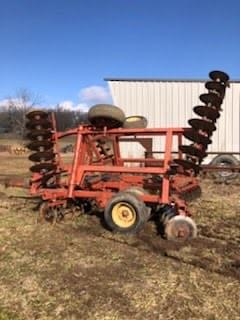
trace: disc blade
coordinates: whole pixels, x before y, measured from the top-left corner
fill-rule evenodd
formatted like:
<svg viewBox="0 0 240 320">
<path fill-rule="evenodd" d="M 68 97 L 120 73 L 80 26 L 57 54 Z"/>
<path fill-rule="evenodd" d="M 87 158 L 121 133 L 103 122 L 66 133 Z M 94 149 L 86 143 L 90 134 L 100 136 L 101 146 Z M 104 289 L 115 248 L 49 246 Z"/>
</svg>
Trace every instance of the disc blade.
<svg viewBox="0 0 240 320">
<path fill-rule="evenodd" d="M 48 161 L 54 159 L 54 155 L 55 156 L 53 152 L 49 151 L 45 151 L 41 152 L 38 152 L 33 154 L 29 156 L 29 160 L 35 162 Z"/>
<path fill-rule="evenodd" d="M 53 143 L 51 141 L 45 140 L 43 141 L 34 141 L 28 144 L 27 147 L 29 149 L 33 151 L 46 151 L 53 148 Z"/>
<path fill-rule="evenodd" d="M 174 162 L 181 166 L 186 170 L 190 170 L 191 169 L 195 171 L 197 173 L 198 173 L 200 169 L 199 165 L 198 165 L 195 163 L 189 160 L 181 159 L 174 159 Z"/>
<path fill-rule="evenodd" d="M 210 140 L 208 136 L 205 136 L 194 130 L 191 130 L 187 131 L 183 133 L 184 137 L 190 140 L 199 144 L 203 144 L 204 146 L 208 146 L 207 145 L 212 143 L 211 138 Z"/>
<path fill-rule="evenodd" d="M 56 169 L 56 165 L 52 163 L 40 163 L 35 165 L 30 168 L 30 171 L 34 172 L 43 173 L 51 171 Z"/>
<path fill-rule="evenodd" d="M 205 85 L 206 89 L 213 91 L 217 91 L 221 96 L 224 95 L 225 91 L 225 86 L 219 82 L 213 81 L 207 81 Z"/>
<path fill-rule="evenodd" d="M 218 71 L 212 71 L 209 73 L 209 77 L 213 80 L 215 81 L 218 80 L 222 82 L 227 83 L 229 81 L 229 77 L 228 74 L 224 73 L 226 72 Z"/>
<path fill-rule="evenodd" d="M 27 135 L 27 139 L 28 138 L 32 140 L 38 140 L 39 136 L 40 137 L 44 139 L 49 139 L 52 135 L 51 130 L 47 130 L 41 129 L 43 130 L 34 130 L 30 131 Z"/>
<path fill-rule="evenodd" d="M 221 98 L 217 95 L 214 93 L 209 93 L 205 94 L 201 94 L 200 97 L 199 97 L 202 102 L 207 104 L 211 104 L 211 105 L 216 107 L 218 108 L 220 107 L 222 102 L 222 98 Z"/>
<path fill-rule="evenodd" d="M 34 110 L 33 110 L 27 113 L 26 116 L 27 118 L 31 120 L 31 119 L 35 119 L 38 120 L 43 118 L 47 118 L 48 117 L 48 113 L 45 111 L 37 109 L 36 109 Z"/>
<path fill-rule="evenodd" d="M 50 121 L 46 119 L 41 119 L 37 120 L 33 119 L 35 120 L 31 120 L 26 123 L 26 128 L 29 129 L 51 129 L 52 127 L 52 125 Z"/>
<path fill-rule="evenodd" d="M 218 110 L 213 108 L 213 107 L 204 106 L 198 105 L 200 106 L 195 106 L 194 109 L 193 109 L 196 114 L 202 117 L 205 117 L 209 119 L 214 121 L 221 116 Z"/>
<path fill-rule="evenodd" d="M 197 148 L 196 147 L 192 145 L 193 146 L 189 145 L 183 145 L 179 146 L 179 148 L 183 153 L 194 156 L 200 159 L 203 159 L 207 155 L 205 151 Z"/>
<path fill-rule="evenodd" d="M 201 130 L 206 131 L 206 132 L 211 134 L 212 132 L 216 130 L 216 125 L 215 127 L 214 123 L 201 119 L 190 119 L 188 122 L 193 128 L 197 130 Z"/>
<path fill-rule="evenodd" d="M 190 160 L 180 159 L 174 159 L 174 162 L 180 166 L 184 168 L 184 170 L 188 170 L 192 169 L 195 173 L 197 173 L 201 170 L 200 169 L 199 165 L 195 163 Z"/>
<path fill-rule="evenodd" d="M 195 222 L 189 217 L 178 215 L 177 215 L 168 221 L 165 227 L 165 233 L 168 240 L 177 241 L 184 241 L 192 239 L 196 237 L 197 235 L 197 228 Z"/>
</svg>

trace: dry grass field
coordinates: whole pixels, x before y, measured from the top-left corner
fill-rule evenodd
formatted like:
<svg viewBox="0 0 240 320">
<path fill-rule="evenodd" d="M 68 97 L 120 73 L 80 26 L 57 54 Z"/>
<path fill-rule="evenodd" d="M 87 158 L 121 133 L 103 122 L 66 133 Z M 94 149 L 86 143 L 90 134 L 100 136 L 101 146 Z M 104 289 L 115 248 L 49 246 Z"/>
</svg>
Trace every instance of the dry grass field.
<svg viewBox="0 0 240 320">
<path fill-rule="evenodd" d="M 172 243 L 161 238 L 157 233 L 154 223 L 150 221 L 138 236 L 126 237 L 117 235 L 105 230 L 97 216 L 81 216 L 73 220 L 69 219 L 55 226 L 36 224 L 36 201 L 20 198 L 27 195 L 27 191 L 0 186 L 0 320 L 31 320 L 36 319 L 47 320 L 60 319 L 79 320 L 83 319 L 116 320 L 146 320 L 235 320 L 240 319 L 240 257 L 239 253 L 240 237 L 240 205 L 239 186 L 216 185 L 209 180 L 203 180 L 202 185 L 203 196 L 190 204 L 190 206 L 199 229 L 199 238 L 183 244 Z M 0 177 L 12 175 L 27 176 L 29 164 L 25 156 L 12 156 L 0 153 Z"/>
</svg>

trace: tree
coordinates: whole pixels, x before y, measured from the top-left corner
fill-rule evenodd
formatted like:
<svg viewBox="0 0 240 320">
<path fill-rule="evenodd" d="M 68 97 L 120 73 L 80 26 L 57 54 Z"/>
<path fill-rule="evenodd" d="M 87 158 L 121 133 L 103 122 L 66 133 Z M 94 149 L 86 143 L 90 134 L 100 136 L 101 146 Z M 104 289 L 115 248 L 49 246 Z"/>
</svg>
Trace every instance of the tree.
<svg viewBox="0 0 240 320">
<path fill-rule="evenodd" d="M 26 89 L 22 89 L 17 92 L 15 96 L 11 96 L 6 99 L 4 104 L 0 110 L 0 131 L 6 131 L 14 134 L 24 138 L 26 134 L 26 115 L 31 109 L 38 108 L 40 104 L 40 98 L 32 93 Z M 56 113 L 55 114 L 57 125 L 57 131 L 63 131 L 73 128 L 83 123 L 87 123 L 87 113 L 79 110 L 74 110 L 70 108 L 65 108 L 60 104 L 59 104 L 53 108 L 52 107 L 44 108 L 47 111 Z"/>
<path fill-rule="evenodd" d="M 71 128 L 75 127 L 75 112 L 71 110 L 64 109 L 59 105 L 57 105 L 54 110 L 55 116 L 56 117 L 57 129 L 59 131 L 64 131 Z"/>
<path fill-rule="evenodd" d="M 17 93 L 15 97 L 9 97 L 8 96 L 6 109 L 8 114 L 8 125 L 10 132 L 12 132 L 22 137 L 24 137 L 26 132 L 26 127 L 25 129 L 26 121 L 26 113 L 30 111 L 30 109 L 31 109 L 37 106 L 40 102 L 40 98 L 36 95 L 32 94 L 31 92 L 26 89 L 22 89 L 17 92 Z"/>
</svg>

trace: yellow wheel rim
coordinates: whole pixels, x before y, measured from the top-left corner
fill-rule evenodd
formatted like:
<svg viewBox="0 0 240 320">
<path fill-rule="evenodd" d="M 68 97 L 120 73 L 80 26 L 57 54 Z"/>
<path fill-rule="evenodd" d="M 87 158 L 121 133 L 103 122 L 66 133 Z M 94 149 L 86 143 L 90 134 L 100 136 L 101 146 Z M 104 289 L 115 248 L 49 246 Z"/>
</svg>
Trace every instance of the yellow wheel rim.
<svg viewBox="0 0 240 320">
<path fill-rule="evenodd" d="M 142 118 L 138 116 L 133 116 L 129 117 L 125 120 L 128 122 L 133 122 L 141 120 Z"/>
<path fill-rule="evenodd" d="M 129 227 L 133 226 L 136 221 L 137 216 L 136 211 L 133 206 L 132 206 L 128 203 L 124 202 L 120 202 L 116 204 L 115 204 L 112 209 L 112 219 L 115 224 L 119 227 L 124 228 L 129 228 Z"/>
</svg>

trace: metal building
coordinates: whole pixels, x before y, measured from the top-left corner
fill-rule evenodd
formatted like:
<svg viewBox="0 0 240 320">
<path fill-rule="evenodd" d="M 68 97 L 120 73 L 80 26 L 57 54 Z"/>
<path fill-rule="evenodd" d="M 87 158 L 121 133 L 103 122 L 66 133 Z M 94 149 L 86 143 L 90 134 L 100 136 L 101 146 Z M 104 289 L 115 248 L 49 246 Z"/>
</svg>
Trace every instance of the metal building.
<svg viewBox="0 0 240 320">
<path fill-rule="evenodd" d="M 181 126 L 188 127 L 188 120 L 196 116 L 193 112 L 193 107 L 201 103 L 199 99 L 199 95 L 207 91 L 204 86 L 205 80 L 177 80 L 155 79 L 126 79 L 108 78 L 107 80 L 111 92 L 114 104 L 122 108 L 125 112 L 126 116 L 135 115 L 144 115 L 148 120 L 148 127 L 177 127 Z M 230 88 L 227 88 L 220 119 L 218 119 L 217 128 L 212 137 L 213 143 L 209 148 L 210 152 L 231 152 L 240 153 L 240 81 L 230 81 Z M 123 154 L 130 155 L 137 152 L 138 154 L 143 152 L 142 148 L 136 145 L 133 151 L 130 145 L 123 146 Z M 163 146 L 153 142 L 154 151 L 161 151 Z M 208 156 L 208 160 L 213 156 Z"/>
</svg>

